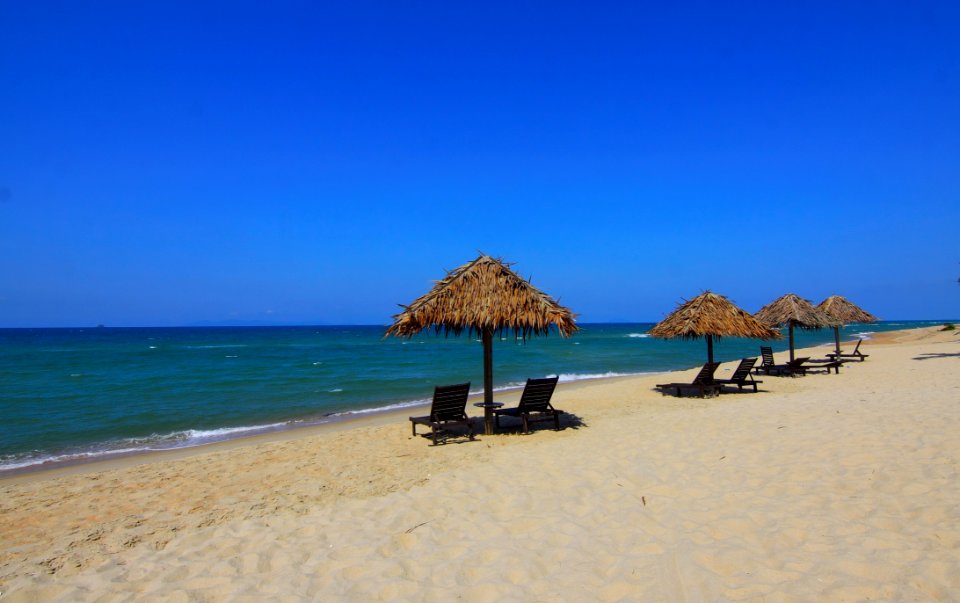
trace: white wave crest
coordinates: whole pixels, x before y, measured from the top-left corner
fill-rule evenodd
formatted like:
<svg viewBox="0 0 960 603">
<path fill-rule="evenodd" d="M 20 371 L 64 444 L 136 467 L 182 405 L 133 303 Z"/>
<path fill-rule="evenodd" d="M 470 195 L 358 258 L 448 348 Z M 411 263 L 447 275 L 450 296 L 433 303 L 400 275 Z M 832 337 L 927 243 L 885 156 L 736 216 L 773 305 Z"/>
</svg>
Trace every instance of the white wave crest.
<svg viewBox="0 0 960 603">
<path fill-rule="evenodd" d="M 619 377 L 638 375 L 643 373 L 631 373 L 609 372 L 604 373 L 588 374 L 559 374 L 559 381 L 561 383 L 578 381 Z"/>
<path fill-rule="evenodd" d="M 274 423 L 264 425 L 221 428 L 206 430 L 191 429 L 164 434 L 153 434 L 149 436 L 122 439 L 105 443 L 96 448 L 55 453 L 43 454 L 34 451 L 25 454 L 0 457 L 0 473 L 47 465 L 54 465 L 89 461 L 139 453 L 193 447 L 211 443 L 242 435 L 251 435 L 288 428 L 290 423 Z"/>
<path fill-rule="evenodd" d="M 328 416 L 333 417 L 337 417 L 368 414 L 419 406 L 431 403 L 431 399 L 417 399 L 393 404 L 389 405 L 332 413 Z"/>
</svg>

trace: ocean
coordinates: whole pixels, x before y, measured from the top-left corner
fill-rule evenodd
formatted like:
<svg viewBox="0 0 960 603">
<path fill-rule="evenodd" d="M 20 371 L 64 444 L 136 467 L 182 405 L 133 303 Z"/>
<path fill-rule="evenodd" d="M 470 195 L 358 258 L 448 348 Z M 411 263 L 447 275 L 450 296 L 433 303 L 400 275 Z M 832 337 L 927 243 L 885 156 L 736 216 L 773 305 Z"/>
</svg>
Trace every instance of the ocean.
<svg viewBox="0 0 960 603">
<path fill-rule="evenodd" d="M 446 337 L 428 331 L 412 339 L 384 338 L 383 326 L 0 329 L 0 475 L 123 454 L 192 446 L 254 434 L 328 422 L 342 417 L 428 403 L 435 385 L 471 381 L 473 391 L 482 392 L 482 348 L 477 337 Z M 521 387 L 527 377 L 557 375 L 569 381 L 685 369 L 705 362 L 705 341 L 656 340 L 645 334 L 653 323 L 630 324 L 583 324 L 581 333 L 567 339 L 554 333 L 522 341 L 509 336 L 494 341 L 494 386 L 499 390 Z M 843 341 L 875 332 L 938 325 L 943 321 L 893 321 L 867 325 L 849 325 L 841 330 Z M 759 353 L 760 341 L 730 338 L 715 343 L 716 360 L 728 361 Z M 797 347 L 833 342 L 833 330 L 796 331 Z M 775 351 L 787 350 L 786 338 L 772 343 Z"/>
</svg>

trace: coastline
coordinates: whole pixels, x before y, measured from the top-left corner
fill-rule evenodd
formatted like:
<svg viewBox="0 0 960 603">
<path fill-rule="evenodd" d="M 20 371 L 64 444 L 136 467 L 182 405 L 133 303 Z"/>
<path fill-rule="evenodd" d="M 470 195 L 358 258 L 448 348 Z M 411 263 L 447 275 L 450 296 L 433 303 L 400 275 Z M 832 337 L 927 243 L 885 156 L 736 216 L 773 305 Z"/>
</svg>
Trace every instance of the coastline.
<svg viewBox="0 0 960 603">
<path fill-rule="evenodd" d="M 406 409 L 323 430 L 310 428 L 192 448 L 0 479 L 0 590 L 12 600 L 114 596 L 225 599 L 260 596 L 439 600 L 455 591 L 470 599 L 576 600 L 580 596 L 612 601 L 634 596 L 662 599 L 788 600 L 941 597 L 960 588 L 958 444 L 954 442 L 960 414 L 956 409 L 958 336 L 929 328 L 879 335 L 863 346 L 871 359 L 844 368 L 841 374 L 788 379 L 765 377 L 760 394 L 733 394 L 707 400 L 662 396 L 650 389 L 663 375 L 576 382 L 559 387 L 554 402 L 580 421 L 559 432 L 540 428 L 530 435 L 506 434 L 437 447 L 410 435 Z M 695 369 L 670 374 L 670 380 L 690 379 Z"/>
<path fill-rule="evenodd" d="M 0 472 L 0 485 L 52 479 L 85 473 L 121 469 L 143 464 L 177 460 L 220 451 L 331 434 L 357 429 L 402 423 L 406 425 L 409 416 L 428 412 L 430 402 L 418 402 L 396 407 L 378 408 L 330 416 L 326 422 L 307 425 L 299 425 L 184 447 L 152 450 L 143 450 L 109 455 L 105 458 L 87 458 L 36 465 Z M 633 378 L 657 376 L 670 373 L 658 372 L 646 372 L 632 375 L 620 375 L 608 377 L 593 377 L 562 383 L 559 387 L 564 390 L 594 383 L 606 383 Z M 472 406 L 474 402 L 482 401 L 483 393 L 470 394 L 468 401 L 468 414 L 478 421 L 482 418 Z M 516 398 L 523 386 L 511 386 L 496 390 L 499 396 L 509 399 Z"/>
<path fill-rule="evenodd" d="M 390 396 L 380 403 L 372 403 L 367 407 L 338 409 L 334 407 L 324 411 L 323 406 L 315 407 L 303 416 L 289 414 L 270 420 L 259 422 L 238 409 L 232 418 L 221 417 L 217 420 L 190 420 L 190 411 L 180 419 L 176 427 L 158 428 L 151 433 L 149 424 L 142 423 L 134 430 L 123 433 L 121 429 L 113 439 L 83 443 L 85 437 L 79 429 L 74 435 L 80 437 L 76 443 L 45 448 L 45 436 L 39 431 L 36 442 L 25 440 L 19 443 L 22 451 L 4 456 L 0 472 L 0 479 L 40 471 L 46 471 L 109 460 L 117 460 L 144 454 L 164 454 L 183 449 L 204 449 L 210 445 L 237 439 L 259 438 L 292 430 L 321 428 L 325 425 L 355 420 L 397 409 L 402 413 L 417 412 L 428 403 L 422 388 L 419 392 L 407 392 L 408 398 Z M 579 372 L 567 363 L 558 369 L 562 382 L 571 381 L 605 379 L 611 376 L 640 376 L 661 373 L 681 368 L 676 364 L 663 366 L 663 362 L 654 361 L 654 365 L 638 372 L 634 366 L 627 367 L 621 362 L 614 362 L 615 368 L 608 368 L 608 372 Z M 204 335 L 204 346 L 186 339 L 180 343 L 187 349 L 221 348 L 236 340 L 219 332 L 211 345 Z M 699 360 L 699 346 L 689 346 L 681 365 L 694 366 Z M 522 380 L 506 384 L 497 388 L 496 395 L 501 396 L 522 389 Z M 157 407 L 155 412 L 177 416 L 177 406 L 167 408 Z M 737 345 L 732 351 L 745 355 L 755 353 L 754 349 L 742 349 L 744 345 Z M 587 357 L 580 359 L 590 363 L 592 369 L 601 368 Z M 630 347 L 625 347 L 619 358 L 632 354 Z M 86 391 L 91 400 L 96 400 L 96 391 Z M 95 411 L 95 406 L 86 406 L 81 412 Z M 52 437 L 63 437 L 63 433 L 55 430 Z M 640 338 L 639 334 L 628 333 L 627 338 Z M 253 342 L 241 339 L 241 348 Z M 598 325 L 602 332 L 610 325 Z M 268 398 L 264 405 L 269 406 L 272 401 Z M 102 424 L 99 429 L 112 429 Z M 287 384 L 293 391 L 298 388 Z M 211 374 L 213 384 L 217 379 Z M 852 336 L 863 333 L 847 333 Z M 444 383 L 441 379 L 432 383 Z M 177 395 L 175 389 L 170 395 Z M 15 433 L 13 441 L 18 441 Z"/>
<path fill-rule="evenodd" d="M 52 478 L 84 472 L 84 466 L 94 465 L 93 471 L 124 467 L 141 462 L 152 462 L 177 459 L 219 450 L 336 432 L 344 430 L 405 420 L 411 414 L 423 414 L 429 407 L 430 401 L 412 401 L 412 402 L 332 414 L 320 421 L 307 424 L 290 423 L 281 427 L 266 426 L 262 427 L 254 426 L 245 430 L 251 433 L 184 446 L 115 452 L 106 451 L 90 457 L 80 456 L 63 460 L 49 460 L 11 469 L 0 468 L 0 484 L 15 478 L 27 479 L 35 473 L 42 478 Z M 664 372 L 643 372 L 627 375 L 605 376 L 591 376 L 566 382 L 564 386 L 582 383 L 632 377 L 658 375 Z M 511 385 L 494 389 L 498 396 L 508 396 L 522 391 L 523 385 Z M 468 409 L 475 402 L 482 400 L 482 391 L 469 395 Z"/>
<path fill-rule="evenodd" d="M 84 457 L 38 463 L 12 469 L 0 469 L 0 485 L 10 481 L 22 482 L 34 479 L 49 479 L 82 473 L 88 470 L 97 471 L 128 467 L 137 464 L 179 459 L 221 450 L 228 450 L 243 446 L 283 441 L 328 433 L 335 433 L 349 429 L 388 424 L 399 420 L 406 421 L 411 414 L 423 413 L 429 406 L 429 401 L 411 402 L 336 414 L 325 417 L 323 421 L 305 425 L 290 423 L 286 426 L 275 428 L 253 426 L 249 428 L 251 433 L 185 446 L 156 449 L 146 449 L 115 453 L 107 452 L 91 457 Z M 654 371 L 612 376 L 594 376 L 560 383 L 561 390 L 585 383 L 601 383 L 619 380 L 657 376 L 682 371 L 678 369 L 673 371 Z M 895 333 L 908 333 L 918 329 L 904 329 L 874 333 L 866 340 L 880 343 L 896 339 Z M 496 389 L 497 395 L 509 398 L 511 394 L 518 394 L 522 389 L 522 385 L 512 385 Z M 472 404 L 482 398 L 482 392 L 471 393 L 468 405 L 468 415 L 473 409 Z M 824 343 L 810 349 L 816 351 L 832 343 Z"/>
</svg>

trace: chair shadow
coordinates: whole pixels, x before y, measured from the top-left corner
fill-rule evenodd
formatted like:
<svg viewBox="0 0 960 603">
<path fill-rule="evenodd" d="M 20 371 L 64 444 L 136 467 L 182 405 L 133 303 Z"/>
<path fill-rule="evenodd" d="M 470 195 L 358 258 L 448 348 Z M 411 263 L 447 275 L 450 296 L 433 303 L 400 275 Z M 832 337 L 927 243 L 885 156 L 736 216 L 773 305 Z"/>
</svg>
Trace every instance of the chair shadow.
<svg viewBox="0 0 960 603">
<path fill-rule="evenodd" d="M 722 389 L 719 396 L 724 396 L 732 394 L 737 395 L 756 395 L 770 392 L 771 390 L 761 387 L 756 390 L 751 386 L 740 389 L 735 386 L 727 386 Z"/>
<path fill-rule="evenodd" d="M 548 420 L 533 422 L 530 424 L 531 431 L 527 433 L 522 431 L 522 422 L 520 418 L 510 417 L 501 417 L 500 422 L 500 427 L 495 427 L 495 435 L 507 435 L 518 436 L 529 435 L 534 432 L 545 430 L 553 430 L 554 428 L 552 420 Z M 565 411 L 560 417 L 560 432 L 569 428 L 575 430 L 589 425 L 578 415 Z M 483 418 L 480 416 L 479 433 L 483 433 Z"/>
<path fill-rule="evenodd" d="M 471 418 L 475 439 L 471 440 L 466 429 L 441 429 L 437 435 L 437 445 L 456 444 L 465 444 L 479 442 L 484 435 L 484 418 L 480 416 Z M 519 418 L 505 417 L 501 419 L 501 426 L 495 429 L 494 435 L 528 435 L 536 431 L 547 429 L 553 430 L 552 421 L 533 422 L 529 433 L 522 432 L 522 422 Z M 577 429 L 587 426 L 586 422 L 578 415 L 565 411 L 560 417 L 560 432 L 568 428 Z M 432 444 L 432 432 L 427 431 L 416 435 Z"/>
<path fill-rule="evenodd" d="M 913 360 L 927 360 L 935 358 L 960 357 L 960 353 L 925 353 L 914 357 Z"/>
<path fill-rule="evenodd" d="M 474 432 L 475 439 L 470 439 L 466 429 L 457 429 L 454 431 L 444 428 L 437 432 L 437 445 L 456 444 L 465 444 L 478 442 L 483 430 L 482 422 L 478 431 L 475 425 Z M 428 430 L 424 433 L 418 433 L 417 437 L 426 439 L 428 443 L 433 444 L 433 439 L 432 432 Z"/>
<path fill-rule="evenodd" d="M 661 394 L 661 397 L 668 397 L 680 399 L 712 399 L 717 397 L 721 394 L 713 395 L 707 395 L 703 396 L 699 395 L 695 392 L 684 396 L 684 391 L 694 391 L 692 390 L 683 390 L 679 393 L 673 390 L 666 390 L 654 387 L 649 390 L 652 393 Z"/>
<path fill-rule="evenodd" d="M 743 388 L 739 388 L 735 385 L 725 384 L 717 395 L 700 396 L 695 393 L 684 395 L 679 395 L 674 391 L 652 387 L 649 392 L 661 394 L 661 397 L 667 397 L 687 399 L 701 399 L 708 400 L 732 394 L 737 395 L 754 395 L 771 392 L 773 390 L 759 386 L 756 391 L 751 384 Z"/>
</svg>

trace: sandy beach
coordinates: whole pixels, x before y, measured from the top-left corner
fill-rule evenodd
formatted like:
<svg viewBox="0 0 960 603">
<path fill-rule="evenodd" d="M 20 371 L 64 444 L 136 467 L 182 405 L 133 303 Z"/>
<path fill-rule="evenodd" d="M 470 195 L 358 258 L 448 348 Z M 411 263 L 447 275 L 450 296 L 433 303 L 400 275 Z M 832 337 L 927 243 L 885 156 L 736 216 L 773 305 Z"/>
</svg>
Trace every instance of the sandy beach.
<svg viewBox="0 0 960 603">
<path fill-rule="evenodd" d="M 846 364 L 838 375 L 813 374 L 798 378 L 763 377 L 760 393 L 734 393 L 711 399 L 663 397 L 652 385 L 669 380 L 690 380 L 697 369 L 670 374 L 561 384 L 553 403 L 573 415 L 558 433 L 542 425 L 532 435 L 509 433 L 433 447 L 427 439 L 410 437 L 409 410 L 333 426 L 254 438 L 193 450 L 136 457 L 0 479 L 0 601 L 151 600 L 178 601 L 410 601 L 906 601 L 957 601 L 960 580 L 960 336 L 933 328 L 883 333 L 861 345 L 869 360 Z M 823 356 L 831 347 L 821 346 L 801 355 Z M 721 377 L 737 364 L 731 360 L 717 372 Z"/>
</svg>

